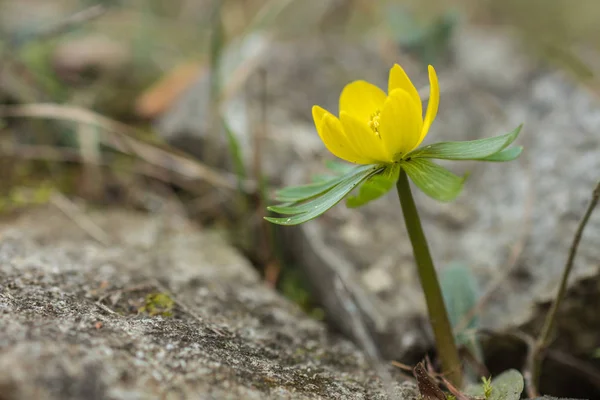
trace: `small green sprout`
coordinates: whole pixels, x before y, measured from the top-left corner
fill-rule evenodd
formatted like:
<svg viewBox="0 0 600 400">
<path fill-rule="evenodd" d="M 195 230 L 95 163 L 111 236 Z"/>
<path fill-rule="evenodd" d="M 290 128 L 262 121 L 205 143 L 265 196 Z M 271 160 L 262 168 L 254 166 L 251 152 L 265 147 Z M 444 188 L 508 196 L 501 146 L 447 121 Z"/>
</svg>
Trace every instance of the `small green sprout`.
<svg viewBox="0 0 600 400">
<path fill-rule="evenodd" d="M 490 397 L 492 393 L 492 379 L 491 377 L 487 378 L 482 376 L 481 381 L 482 379 L 482 384 L 484 396 L 486 400 L 488 400 Z"/>
</svg>

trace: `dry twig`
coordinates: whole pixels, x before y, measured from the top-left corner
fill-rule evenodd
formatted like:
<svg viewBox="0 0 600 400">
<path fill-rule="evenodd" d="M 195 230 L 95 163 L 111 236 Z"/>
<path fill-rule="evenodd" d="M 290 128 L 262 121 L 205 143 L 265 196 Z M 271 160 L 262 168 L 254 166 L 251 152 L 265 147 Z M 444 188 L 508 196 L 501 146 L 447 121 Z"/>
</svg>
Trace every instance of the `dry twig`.
<svg viewBox="0 0 600 400">
<path fill-rule="evenodd" d="M 66 17 L 57 23 L 37 33 L 35 39 L 47 39 L 54 36 L 59 35 L 79 26 L 103 16 L 108 10 L 103 4 L 97 4 L 72 14 Z"/>
<path fill-rule="evenodd" d="M 0 117 L 41 118 L 72 121 L 82 124 L 88 124 L 98 126 L 106 132 L 111 134 L 108 141 L 114 148 L 125 153 L 136 155 L 148 163 L 176 173 L 188 179 L 201 179 L 215 186 L 235 190 L 239 188 L 235 175 L 216 170 L 193 159 L 169 146 L 147 143 L 138 138 L 139 134 L 136 130 L 128 126 L 88 110 L 76 107 L 49 103 L 35 103 L 19 106 L 0 106 Z M 250 192 L 255 191 L 255 182 L 247 180 L 243 182 L 243 190 Z"/>
<path fill-rule="evenodd" d="M 97 225 L 75 204 L 62 194 L 60 192 L 56 192 L 51 198 L 51 203 L 54 205 L 68 217 L 73 221 L 84 231 L 91 237 L 105 246 L 110 246 L 110 239 L 107 233 L 105 232 Z"/>
<path fill-rule="evenodd" d="M 592 197 L 575 233 L 564 269 L 560 284 L 553 302 L 545 320 L 544 325 L 530 355 L 529 371 L 531 374 L 531 389 L 532 393 L 537 395 L 542 363 L 545 351 L 549 344 L 552 331 L 555 323 L 558 310 L 566 292 L 568 280 L 573 267 L 576 254 L 585 228 L 595 208 L 600 200 L 600 180 L 593 191 Z"/>
</svg>

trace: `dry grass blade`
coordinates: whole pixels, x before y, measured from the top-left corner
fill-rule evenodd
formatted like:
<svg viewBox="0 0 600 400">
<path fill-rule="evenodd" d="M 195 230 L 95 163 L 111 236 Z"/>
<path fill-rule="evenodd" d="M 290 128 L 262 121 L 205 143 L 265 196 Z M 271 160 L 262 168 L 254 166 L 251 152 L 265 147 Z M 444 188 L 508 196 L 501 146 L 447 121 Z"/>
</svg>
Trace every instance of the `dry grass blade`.
<svg viewBox="0 0 600 400">
<path fill-rule="evenodd" d="M 83 167 L 84 178 L 83 182 L 84 190 L 88 195 L 97 196 L 101 191 L 103 186 L 103 176 L 101 168 L 99 166 L 102 157 L 101 152 L 99 136 L 95 127 L 88 124 L 79 124 L 77 131 L 77 138 L 82 159 L 84 160 Z"/>
<path fill-rule="evenodd" d="M 41 160 L 57 162 L 64 162 L 85 163 L 94 162 L 82 158 L 80 151 L 75 149 L 40 145 L 19 145 L 17 146 L 0 146 L 0 150 L 5 154 L 21 159 L 32 160 Z M 206 192 L 193 185 L 193 183 L 183 179 L 178 179 L 167 171 L 162 168 L 140 161 L 129 166 L 125 166 L 107 161 L 101 160 L 97 165 L 103 168 L 139 175 L 150 178 L 155 179 L 164 183 L 176 185 L 192 193 L 201 194 L 205 197 Z M 214 191 L 208 202 L 218 202 L 214 198 L 222 192 Z"/>
<path fill-rule="evenodd" d="M 237 181 L 235 175 L 213 169 L 166 145 L 160 144 L 148 143 L 137 137 L 139 134 L 135 129 L 91 111 L 78 107 L 47 103 L 36 103 L 18 106 L 6 106 L 0 107 L 0 117 L 39 118 L 62 120 L 98 126 L 104 131 L 111 134 L 108 143 L 118 150 L 130 154 L 136 155 L 148 163 L 176 173 L 188 179 L 198 179 L 206 181 L 214 186 L 234 190 L 238 188 Z M 245 181 L 243 187 L 246 192 L 253 192 L 256 186 L 253 181 Z"/>
<path fill-rule="evenodd" d="M 54 205 L 73 221 L 85 232 L 94 239 L 105 246 L 110 246 L 110 239 L 107 233 L 97 225 L 81 210 L 76 205 L 63 195 L 57 192 L 51 197 L 51 203 Z"/>
<path fill-rule="evenodd" d="M 414 368 L 409 365 L 394 360 L 390 363 L 394 366 L 402 370 L 403 371 L 409 372 L 413 372 L 413 370 Z"/>
<path fill-rule="evenodd" d="M 65 18 L 54 25 L 40 32 L 37 36 L 41 39 L 46 39 L 66 32 L 98 18 L 102 16 L 107 12 L 107 8 L 101 4 L 97 4 L 77 12 Z"/>
</svg>

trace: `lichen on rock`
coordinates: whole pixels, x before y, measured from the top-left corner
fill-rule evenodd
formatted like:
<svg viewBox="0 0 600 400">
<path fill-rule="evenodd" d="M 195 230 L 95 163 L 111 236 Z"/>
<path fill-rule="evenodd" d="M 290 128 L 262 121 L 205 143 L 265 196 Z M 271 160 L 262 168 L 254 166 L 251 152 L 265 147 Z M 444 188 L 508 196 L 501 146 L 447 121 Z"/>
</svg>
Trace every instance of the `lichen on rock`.
<svg viewBox="0 0 600 400">
<path fill-rule="evenodd" d="M 67 217 L 50 207 L 43 207 L 2 222 L 0 226 L 0 368 L 0 391 L 3 399 L 181 399 L 387 399 L 386 394 L 378 377 L 353 344 L 328 332 L 320 322 L 310 319 L 295 306 L 261 283 L 258 275 L 246 261 L 217 234 L 197 229 L 182 218 L 171 215 L 167 218 L 114 210 L 97 211 L 90 219 L 112 238 L 112 244 L 105 246 L 89 237 Z M 139 312 L 139 306 L 156 293 L 167 294 L 173 301 L 172 316 Z M 395 389 L 398 399 L 416 399 L 416 388 L 396 373 L 397 383 Z"/>
</svg>

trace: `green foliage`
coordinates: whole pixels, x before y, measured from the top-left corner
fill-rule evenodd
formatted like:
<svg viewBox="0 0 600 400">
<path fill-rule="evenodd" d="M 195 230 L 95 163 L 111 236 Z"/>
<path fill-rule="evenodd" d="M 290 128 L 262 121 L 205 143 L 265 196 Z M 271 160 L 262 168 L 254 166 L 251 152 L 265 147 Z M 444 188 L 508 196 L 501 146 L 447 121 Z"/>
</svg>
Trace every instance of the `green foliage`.
<svg viewBox="0 0 600 400">
<path fill-rule="evenodd" d="M 67 98 L 69 89 L 62 84 L 54 72 L 53 67 L 51 63 L 53 51 L 55 50 L 56 40 L 51 41 L 31 41 L 26 43 L 19 49 L 17 55 L 20 62 L 22 62 L 29 72 L 33 74 L 36 84 L 42 87 L 45 92 L 55 101 L 63 101 Z M 16 81 L 23 90 L 19 92 L 29 100 L 33 102 L 37 101 L 36 91 L 31 87 L 22 82 Z"/>
<path fill-rule="evenodd" d="M 346 205 L 350 208 L 357 208 L 383 196 L 395 186 L 400 170 L 399 164 L 393 164 L 379 174 L 375 175 L 368 179 L 359 187 L 358 194 L 350 196 L 346 199 Z"/>
<path fill-rule="evenodd" d="M 482 382 L 482 388 L 485 399 L 489 399 L 491 395 L 492 391 L 492 381 L 491 377 L 487 378 L 483 377 L 481 378 Z"/>
<path fill-rule="evenodd" d="M 463 330 L 459 332 L 456 331 L 457 326 L 462 324 L 464 319 L 467 315 L 477 304 L 479 297 L 479 288 L 477 282 L 470 269 L 466 266 L 461 264 L 456 263 L 450 265 L 442 270 L 440 278 L 440 283 L 450 322 L 455 333 L 455 337 L 457 344 L 464 346 L 468 349 L 478 362 L 483 363 L 483 351 L 477 337 L 471 333 L 479 327 L 479 320 L 476 314 L 468 321 Z"/>
<path fill-rule="evenodd" d="M 332 172 L 328 173 L 316 174 L 311 177 L 311 182 L 316 183 L 322 183 L 329 180 L 333 179 L 341 175 L 348 173 L 354 166 L 348 163 L 335 160 L 327 160 L 324 165 Z"/>
<path fill-rule="evenodd" d="M 283 293 L 284 296 L 300 306 L 303 310 L 313 318 L 317 320 L 322 320 L 326 317 L 323 308 L 316 307 L 308 287 L 309 287 L 305 277 L 299 268 L 293 266 L 285 268 L 278 286 L 279 290 Z"/>
<path fill-rule="evenodd" d="M 54 185 L 48 182 L 41 182 L 33 186 L 19 186 L 11 188 L 6 195 L 0 197 L 0 213 L 34 205 L 39 205 L 48 203 L 57 189 Z"/>
<path fill-rule="evenodd" d="M 228 150 L 233 162 L 233 166 L 238 180 L 238 184 L 240 192 L 242 192 L 242 182 L 247 176 L 244 162 L 240 144 L 235 134 L 231 129 L 225 118 L 220 118 L 227 138 L 228 146 Z"/>
<path fill-rule="evenodd" d="M 345 162 L 342 162 L 334 160 L 328 160 L 325 164 L 327 168 L 338 175 L 343 174 L 345 174 L 351 171 L 353 167 L 353 165 Z"/>
<path fill-rule="evenodd" d="M 466 177 L 460 177 L 452 173 L 446 169 L 426 159 L 418 158 L 407 161 L 402 161 L 401 166 L 416 186 L 429 196 L 439 201 L 448 202 L 454 200 L 461 192 Z"/>
<path fill-rule="evenodd" d="M 445 268 L 441 271 L 441 279 L 440 281 L 445 301 L 449 314 L 450 321 L 453 326 L 457 326 L 471 309 L 476 305 L 479 297 L 479 290 L 478 285 L 470 269 L 463 264 L 455 263 Z M 465 327 L 472 329 L 476 329 L 479 323 L 477 316 L 474 316 Z"/>
<path fill-rule="evenodd" d="M 284 188 L 276 192 L 275 200 L 282 202 L 288 202 L 293 203 L 305 201 L 324 193 L 330 190 L 340 182 L 340 177 L 335 177 L 324 181 L 303 185 Z"/>
<path fill-rule="evenodd" d="M 380 173 L 373 176 L 362 183 L 358 188 L 358 194 L 346 198 L 346 206 L 350 208 L 356 208 L 364 205 L 383 196 L 393 188 L 398 178 L 400 168 L 398 164 L 394 164 L 388 166 Z M 336 181 L 337 176 L 345 174 L 352 170 L 353 165 L 343 162 L 331 160 L 326 162 L 327 168 L 335 174 L 330 174 L 326 175 L 324 174 L 313 177 L 313 181 L 326 185 L 328 183 L 330 184 Z"/>
<path fill-rule="evenodd" d="M 440 142 L 417 149 L 408 155 L 411 159 L 420 158 L 428 158 L 454 160 L 469 160 L 492 161 L 509 161 L 508 156 L 514 156 L 515 159 L 520 153 L 514 150 L 496 159 L 488 159 L 502 151 L 508 146 L 515 141 L 519 134 L 522 127 L 522 125 L 511 132 L 507 134 L 499 136 L 469 141 L 451 142 Z M 508 158 L 505 160 L 499 160 L 502 158 Z"/>
<path fill-rule="evenodd" d="M 433 163 L 427 159 L 464 160 L 493 161 L 499 162 L 515 160 L 522 152 L 522 147 L 506 148 L 515 141 L 521 131 L 522 125 L 507 134 L 490 138 L 480 139 L 471 141 L 451 142 L 442 142 L 426 146 L 410 153 L 405 160 L 401 161 L 401 165 L 411 179 L 425 194 L 439 201 L 452 201 L 459 195 L 466 177 L 460 178 L 444 168 Z"/>
<path fill-rule="evenodd" d="M 437 200 L 446 202 L 454 200 L 461 192 L 466 177 L 460 177 L 427 159 L 495 161 L 496 162 L 515 160 L 522 153 L 522 147 L 506 148 L 518 138 L 522 125 L 509 133 L 497 137 L 461 142 L 443 142 L 423 147 L 407 155 L 405 159 L 393 164 L 369 165 L 353 166 L 349 164 L 336 161 L 327 162 L 327 168 L 334 173 L 316 177 L 311 184 L 285 188 L 276 192 L 275 200 L 284 204 L 269 207 L 269 211 L 292 216 L 288 218 L 280 218 L 266 217 L 269 222 L 285 225 L 296 225 L 317 217 L 339 202 L 355 188 L 359 191 L 346 199 L 346 205 L 351 208 L 359 207 L 384 195 L 392 189 L 398 178 L 400 170 L 404 169 L 416 186 L 429 196 Z"/>
<path fill-rule="evenodd" d="M 158 292 L 160 293 L 152 293 L 147 295 L 145 299 L 145 304 L 137 310 L 141 313 L 147 313 L 151 316 L 159 315 L 165 317 L 171 317 L 173 308 L 175 303 L 171 297 L 166 293 Z"/>
<path fill-rule="evenodd" d="M 352 190 L 365 180 L 382 171 L 385 167 L 378 165 L 368 165 L 353 168 L 350 172 L 343 176 L 322 184 L 310 185 L 306 185 L 294 188 L 290 196 L 290 188 L 284 193 L 279 192 L 276 197 L 285 199 L 289 204 L 267 207 L 270 211 L 290 216 L 281 218 L 265 217 L 265 219 L 271 222 L 282 225 L 296 225 L 308 221 L 317 217 L 335 205 L 340 201 Z"/>
<path fill-rule="evenodd" d="M 524 388 L 524 381 L 523 377 L 519 371 L 512 369 L 504 372 L 490 382 L 489 379 L 482 378 L 482 384 L 476 385 L 472 385 L 467 388 L 466 393 L 468 396 L 483 398 L 487 400 L 519 400 Z"/>
<path fill-rule="evenodd" d="M 523 150 L 523 146 L 518 146 L 507 149 L 505 149 L 499 152 L 484 158 L 479 161 L 498 162 L 504 162 L 511 161 L 519 157 Z"/>
</svg>

